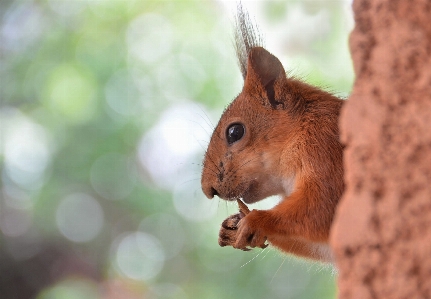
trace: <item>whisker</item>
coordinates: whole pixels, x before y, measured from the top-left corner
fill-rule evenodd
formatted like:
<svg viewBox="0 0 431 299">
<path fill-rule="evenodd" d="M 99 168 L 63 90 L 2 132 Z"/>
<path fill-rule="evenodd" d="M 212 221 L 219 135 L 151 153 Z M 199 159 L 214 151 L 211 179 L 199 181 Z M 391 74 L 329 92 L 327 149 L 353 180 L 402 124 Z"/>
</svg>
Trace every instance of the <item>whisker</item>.
<svg viewBox="0 0 431 299">
<path fill-rule="evenodd" d="M 206 123 L 213 131 L 215 127 L 214 126 L 212 122 L 211 121 L 211 120 L 205 111 L 201 106 L 196 104 L 196 105 L 206 117 L 206 120 L 202 115 L 198 114 Z"/>
<path fill-rule="evenodd" d="M 206 160 L 207 158 L 215 167 L 217 171 L 218 174 L 220 171 L 221 171 L 219 167 L 213 160 L 211 156 L 212 155 L 207 154 L 206 156 Z M 204 166 L 205 168 L 205 165 Z"/>
<path fill-rule="evenodd" d="M 190 163 L 191 165 L 200 166 L 202 167 L 204 165 L 201 163 L 192 163 L 194 162 Z"/>
<path fill-rule="evenodd" d="M 239 267 L 242 268 L 251 262 L 255 259 L 261 254 L 265 251 L 267 251 L 266 249 L 268 248 L 264 248 L 264 249 L 260 251 L 251 259 L 247 262 L 241 266 Z"/>
<path fill-rule="evenodd" d="M 266 254 L 263 256 L 261 260 L 262 260 L 268 255 L 271 250 L 267 250 Z M 272 249 L 272 246 L 270 244 L 266 247 L 269 249 Z"/>
<path fill-rule="evenodd" d="M 284 257 L 283 261 L 274 274 L 270 282 L 271 285 L 273 281 L 276 276 L 282 267 L 285 262 L 287 258 L 288 257 Z"/>
<path fill-rule="evenodd" d="M 198 178 L 191 179 L 186 181 L 184 181 L 178 184 L 182 185 L 192 182 L 194 182 L 200 180 L 200 177 L 196 177 Z"/>
<path fill-rule="evenodd" d="M 218 174 L 218 172 L 212 168 L 208 166 L 207 165 L 207 169 L 211 171 L 216 177 Z M 201 164 L 195 164 L 197 163 L 193 164 L 192 162 L 192 165 L 197 165 L 202 167 L 205 165 Z"/>
<path fill-rule="evenodd" d="M 202 126 L 202 124 L 196 121 L 188 119 L 189 122 L 196 124 L 203 130 L 204 130 L 207 135 L 210 136 L 212 135 L 207 131 L 207 129 Z M 212 131 L 211 132 L 212 134 Z"/>
<path fill-rule="evenodd" d="M 208 140 L 204 140 L 203 139 L 199 140 L 196 140 L 199 144 L 200 145 L 202 146 L 202 143 L 206 143 L 204 144 L 209 145 L 209 141 Z M 205 151 L 205 148 L 201 148 L 204 149 Z"/>
</svg>

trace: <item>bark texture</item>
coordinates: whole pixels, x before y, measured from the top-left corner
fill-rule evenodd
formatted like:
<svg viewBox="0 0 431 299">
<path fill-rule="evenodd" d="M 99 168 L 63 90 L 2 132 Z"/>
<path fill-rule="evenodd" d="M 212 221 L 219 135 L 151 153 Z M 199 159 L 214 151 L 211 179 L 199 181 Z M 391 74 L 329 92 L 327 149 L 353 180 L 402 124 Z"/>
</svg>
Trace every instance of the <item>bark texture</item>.
<svg viewBox="0 0 431 299">
<path fill-rule="evenodd" d="M 350 37 L 350 46 L 356 75 L 356 79 L 352 93 L 342 112 L 340 127 L 343 141 L 346 145 L 344 162 L 346 189 L 338 209 L 332 230 L 331 241 L 339 270 L 338 286 L 340 299 L 397 298 L 431 298 L 431 1 L 427 0 L 355 0 L 353 4 L 356 26 Z"/>
</svg>

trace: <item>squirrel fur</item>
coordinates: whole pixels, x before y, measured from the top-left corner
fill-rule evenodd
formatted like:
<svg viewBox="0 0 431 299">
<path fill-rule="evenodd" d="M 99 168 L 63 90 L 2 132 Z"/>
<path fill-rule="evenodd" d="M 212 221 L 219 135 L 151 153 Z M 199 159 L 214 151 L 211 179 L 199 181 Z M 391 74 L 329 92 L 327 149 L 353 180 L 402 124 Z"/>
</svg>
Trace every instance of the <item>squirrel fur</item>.
<svg viewBox="0 0 431 299">
<path fill-rule="evenodd" d="M 327 92 L 287 75 L 279 59 L 262 47 L 261 39 L 246 13 L 239 4 L 238 8 L 236 30 L 236 45 L 239 63 L 244 79 L 244 85 L 241 92 L 223 113 L 213 133 L 204 159 L 201 183 L 204 194 L 209 198 L 218 197 L 231 201 L 240 198 L 246 203 L 254 203 L 273 195 L 282 195 L 282 200 L 274 208 L 267 210 L 253 210 L 246 215 L 235 214 L 230 216 L 223 222 L 218 241 L 221 246 L 232 245 L 236 248 L 244 250 L 255 247 L 261 247 L 266 241 L 284 252 L 320 261 L 332 261 L 332 255 L 328 245 L 329 232 L 337 204 L 343 191 L 342 145 L 339 139 L 338 118 L 344 101 Z"/>
</svg>

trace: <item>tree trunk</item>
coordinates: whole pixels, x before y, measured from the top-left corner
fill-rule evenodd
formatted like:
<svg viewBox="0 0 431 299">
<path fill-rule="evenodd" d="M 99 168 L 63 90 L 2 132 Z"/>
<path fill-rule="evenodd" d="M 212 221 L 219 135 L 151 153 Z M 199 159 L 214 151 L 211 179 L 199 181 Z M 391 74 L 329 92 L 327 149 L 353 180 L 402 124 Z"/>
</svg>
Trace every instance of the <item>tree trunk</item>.
<svg viewBox="0 0 431 299">
<path fill-rule="evenodd" d="M 331 241 L 339 271 L 339 298 L 345 299 L 390 298 L 431 298 L 431 1 L 425 0 L 398 1 L 394 0 L 355 0 L 353 4 L 356 26 L 350 37 L 350 45 L 356 77 L 352 93 L 342 112 L 340 124 L 343 141 L 346 145 L 344 158 L 346 190 L 338 208 L 331 235 Z"/>
</svg>

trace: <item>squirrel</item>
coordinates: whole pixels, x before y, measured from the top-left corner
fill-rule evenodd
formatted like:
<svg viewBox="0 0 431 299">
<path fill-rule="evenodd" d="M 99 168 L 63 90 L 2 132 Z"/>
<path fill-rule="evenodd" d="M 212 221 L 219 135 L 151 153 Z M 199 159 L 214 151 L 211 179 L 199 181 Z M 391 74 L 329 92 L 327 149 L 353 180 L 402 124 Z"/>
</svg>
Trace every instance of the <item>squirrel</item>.
<svg viewBox="0 0 431 299">
<path fill-rule="evenodd" d="M 237 249 L 246 250 L 256 247 L 266 248 L 266 241 L 285 253 L 289 253 L 302 257 L 331 263 L 333 259 L 328 243 L 329 234 L 336 207 L 344 189 L 342 156 L 343 148 L 339 136 L 338 119 L 344 101 L 329 93 L 287 75 L 279 59 L 266 50 L 262 45 L 262 39 L 256 25 L 251 22 L 248 14 L 239 3 L 237 10 L 235 34 L 236 51 L 244 82 L 242 91 L 224 111 L 212 135 L 204 158 L 201 182 L 203 193 L 210 199 L 216 196 L 229 201 L 241 199 L 248 205 L 274 195 L 281 195 L 282 199 L 274 208 L 267 210 L 254 210 L 231 215 L 222 224 L 219 234 L 219 246 L 230 245 Z"/>
</svg>

